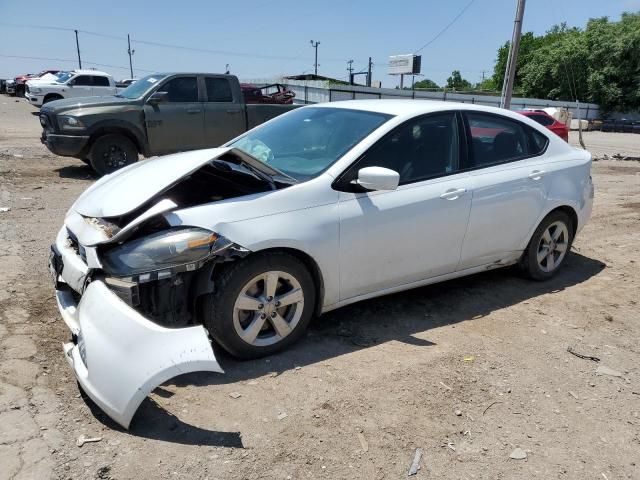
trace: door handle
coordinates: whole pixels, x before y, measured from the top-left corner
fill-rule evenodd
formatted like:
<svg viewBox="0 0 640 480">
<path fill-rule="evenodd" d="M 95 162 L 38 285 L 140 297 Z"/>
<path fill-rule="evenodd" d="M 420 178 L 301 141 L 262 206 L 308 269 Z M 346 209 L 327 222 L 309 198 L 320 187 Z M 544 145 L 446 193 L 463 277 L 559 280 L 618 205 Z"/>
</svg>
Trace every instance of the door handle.
<svg viewBox="0 0 640 480">
<path fill-rule="evenodd" d="M 450 189 L 440 195 L 440 198 L 443 199 L 450 200 L 454 200 L 465 194 L 468 191 L 464 188 L 459 188 L 461 189 Z"/>
<path fill-rule="evenodd" d="M 239 112 L 242 110 L 234 109 L 230 109 L 226 110 L 226 113 L 231 114 L 241 113 Z"/>
<path fill-rule="evenodd" d="M 187 109 L 187 113 L 190 114 L 196 114 L 201 112 L 201 110 L 199 109 Z"/>
<path fill-rule="evenodd" d="M 529 179 L 536 180 L 540 180 L 546 173 L 545 171 L 541 170 L 533 170 L 528 176 Z"/>
</svg>

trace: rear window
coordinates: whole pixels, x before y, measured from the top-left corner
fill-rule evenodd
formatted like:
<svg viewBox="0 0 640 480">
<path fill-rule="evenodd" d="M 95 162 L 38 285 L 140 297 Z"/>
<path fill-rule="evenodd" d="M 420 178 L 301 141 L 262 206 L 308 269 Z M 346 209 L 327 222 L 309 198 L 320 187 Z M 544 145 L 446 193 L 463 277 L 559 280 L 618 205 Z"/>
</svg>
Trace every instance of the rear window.
<svg viewBox="0 0 640 480">
<path fill-rule="evenodd" d="M 107 77 L 101 76 L 94 76 L 93 79 L 93 85 L 96 86 L 109 86 L 109 80 Z"/>
<path fill-rule="evenodd" d="M 544 126 L 549 126 L 553 124 L 555 122 L 554 119 L 545 115 L 529 115 L 529 118 Z"/>
<path fill-rule="evenodd" d="M 548 141 L 547 137 L 524 124 L 508 118 L 495 115 L 467 111 L 466 115 L 468 120 L 472 141 L 471 167 L 475 168 L 508 162 L 540 154 L 545 150 Z"/>
<path fill-rule="evenodd" d="M 206 77 L 205 80 L 208 102 L 233 102 L 233 98 L 229 81 L 225 78 Z"/>
</svg>

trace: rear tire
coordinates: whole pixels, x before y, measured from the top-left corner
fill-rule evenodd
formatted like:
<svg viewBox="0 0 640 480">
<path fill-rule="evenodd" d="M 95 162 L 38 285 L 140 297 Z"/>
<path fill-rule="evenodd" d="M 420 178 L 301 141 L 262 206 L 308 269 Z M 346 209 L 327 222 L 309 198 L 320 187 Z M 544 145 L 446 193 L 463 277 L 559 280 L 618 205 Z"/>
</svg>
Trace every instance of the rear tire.
<svg viewBox="0 0 640 480">
<path fill-rule="evenodd" d="M 573 226 L 570 218 L 564 211 L 554 211 L 544 218 L 534 233 L 519 263 L 520 269 L 527 277 L 539 281 L 547 280 L 553 277 L 563 265 L 573 242 Z"/>
<path fill-rule="evenodd" d="M 295 342 L 302 336 L 312 317 L 315 308 L 316 292 L 312 276 L 304 264 L 295 256 L 282 252 L 255 253 L 242 260 L 224 266 L 218 277 L 214 278 L 215 291 L 205 297 L 202 306 L 204 324 L 215 341 L 231 354 L 241 359 L 252 359 L 272 354 L 289 346 Z"/>
<path fill-rule="evenodd" d="M 138 160 L 138 151 L 135 145 L 130 139 L 123 135 L 117 134 L 107 134 L 95 140 L 91 147 L 89 157 L 92 168 L 100 175 L 105 175 L 113 172 Z"/>
</svg>

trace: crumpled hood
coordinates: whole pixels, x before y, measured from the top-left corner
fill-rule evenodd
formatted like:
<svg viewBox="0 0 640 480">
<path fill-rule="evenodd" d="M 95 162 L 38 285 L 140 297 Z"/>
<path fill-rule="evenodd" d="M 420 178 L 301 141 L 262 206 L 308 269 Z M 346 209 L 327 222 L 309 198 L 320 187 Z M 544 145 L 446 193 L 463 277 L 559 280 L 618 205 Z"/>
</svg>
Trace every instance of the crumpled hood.
<svg viewBox="0 0 640 480">
<path fill-rule="evenodd" d="M 181 179 L 188 176 L 212 160 L 228 152 L 230 148 L 226 147 L 184 152 L 146 160 L 135 163 L 102 178 L 84 192 L 72 206 L 72 210 L 85 217 L 105 218 L 122 216 L 138 208 L 153 197 L 168 189 Z"/>
</svg>

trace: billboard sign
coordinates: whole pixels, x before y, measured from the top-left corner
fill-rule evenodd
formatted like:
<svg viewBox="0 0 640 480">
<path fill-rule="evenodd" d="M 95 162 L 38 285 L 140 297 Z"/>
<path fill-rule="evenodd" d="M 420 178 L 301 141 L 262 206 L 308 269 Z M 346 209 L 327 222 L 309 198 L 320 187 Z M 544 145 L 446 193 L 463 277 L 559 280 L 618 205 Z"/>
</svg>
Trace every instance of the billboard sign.
<svg viewBox="0 0 640 480">
<path fill-rule="evenodd" d="M 392 75 L 409 74 L 419 74 L 421 70 L 421 55 L 408 54 L 406 55 L 395 55 L 389 57 L 389 61 L 388 74 Z"/>
</svg>

